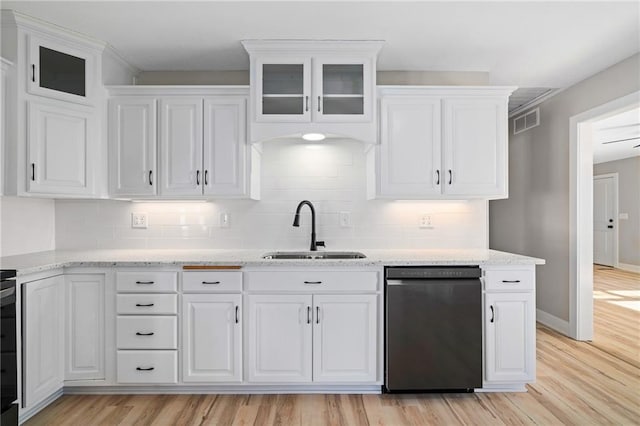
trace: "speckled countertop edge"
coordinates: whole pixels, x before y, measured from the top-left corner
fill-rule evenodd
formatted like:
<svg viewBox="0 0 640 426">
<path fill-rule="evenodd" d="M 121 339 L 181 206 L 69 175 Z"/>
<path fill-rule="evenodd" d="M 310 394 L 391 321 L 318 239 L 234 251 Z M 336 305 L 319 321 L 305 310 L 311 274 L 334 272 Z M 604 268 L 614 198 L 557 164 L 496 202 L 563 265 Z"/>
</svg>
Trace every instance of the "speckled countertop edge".
<svg viewBox="0 0 640 426">
<path fill-rule="evenodd" d="M 266 253 L 274 250 L 190 250 L 186 249 L 176 250 L 95 250 L 73 251 L 50 251 L 0 258 L 0 269 L 16 269 L 19 276 L 63 268 L 78 267 L 93 267 L 97 268 L 118 267 L 137 267 L 197 265 L 233 265 L 251 267 L 349 267 L 439 265 L 533 265 L 541 265 L 546 262 L 542 259 L 494 250 L 443 249 L 417 250 L 404 249 L 398 250 L 379 250 L 357 249 L 352 250 L 364 253 L 367 257 L 363 259 L 283 260 L 269 260 L 260 258 Z"/>
</svg>

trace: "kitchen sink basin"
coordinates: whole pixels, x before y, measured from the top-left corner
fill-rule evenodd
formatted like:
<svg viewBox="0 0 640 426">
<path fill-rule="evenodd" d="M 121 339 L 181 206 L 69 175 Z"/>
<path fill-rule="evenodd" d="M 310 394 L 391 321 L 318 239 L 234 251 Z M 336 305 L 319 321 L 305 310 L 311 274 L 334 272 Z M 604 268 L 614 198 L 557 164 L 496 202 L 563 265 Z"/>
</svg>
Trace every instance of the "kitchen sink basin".
<svg viewBox="0 0 640 426">
<path fill-rule="evenodd" d="M 357 252 L 336 252 L 275 252 L 267 253 L 261 257 L 264 259 L 281 259 L 297 260 L 295 259 L 304 260 L 313 260 L 332 259 L 336 260 L 343 259 L 362 259 L 367 257 L 363 253 Z"/>
</svg>

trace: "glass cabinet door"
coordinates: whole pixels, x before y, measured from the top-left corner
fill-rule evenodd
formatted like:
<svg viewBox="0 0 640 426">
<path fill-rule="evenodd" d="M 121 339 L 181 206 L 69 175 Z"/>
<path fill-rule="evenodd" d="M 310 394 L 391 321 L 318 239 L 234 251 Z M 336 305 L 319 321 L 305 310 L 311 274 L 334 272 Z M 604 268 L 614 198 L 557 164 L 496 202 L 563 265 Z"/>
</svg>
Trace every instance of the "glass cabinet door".
<svg viewBox="0 0 640 426">
<path fill-rule="evenodd" d="M 316 81 L 316 105 L 314 111 L 315 116 L 314 120 L 321 121 L 359 121 L 370 118 L 371 84 L 368 62 L 346 63 L 338 63 L 318 60 L 315 66 L 315 74 L 320 81 Z"/>
<path fill-rule="evenodd" d="M 281 63 L 271 62 L 263 62 L 259 64 L 259 72 L 258 103 L 257 107 L 258 117 L 262 121 L 309 121 L 310 101 L 309 95 L 310 91 L 310 60 L 305 58 L 300 60 L 285 60 Z"/>
</svg>

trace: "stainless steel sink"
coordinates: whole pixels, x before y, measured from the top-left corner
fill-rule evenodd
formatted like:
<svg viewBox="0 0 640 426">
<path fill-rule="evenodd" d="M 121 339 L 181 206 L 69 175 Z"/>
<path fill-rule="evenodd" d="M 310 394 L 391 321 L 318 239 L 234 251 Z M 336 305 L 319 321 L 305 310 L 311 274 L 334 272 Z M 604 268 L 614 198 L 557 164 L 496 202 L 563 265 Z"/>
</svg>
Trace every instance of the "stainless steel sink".
<svg viewBox="0 0 640 426">
<path fill-rule="evenodd" d="M 279 259 L 300 260 L 311 260 L 334 259 L 336 260 L 341 259 L 362 259 L 367 257 L 363 253 L 357 252 L 341 252 L 336 251 L 332 252 L 275 252 L 267 253 L 261 257 L 264 259 L 271 259 L 275 260 Z"/>
</svg>

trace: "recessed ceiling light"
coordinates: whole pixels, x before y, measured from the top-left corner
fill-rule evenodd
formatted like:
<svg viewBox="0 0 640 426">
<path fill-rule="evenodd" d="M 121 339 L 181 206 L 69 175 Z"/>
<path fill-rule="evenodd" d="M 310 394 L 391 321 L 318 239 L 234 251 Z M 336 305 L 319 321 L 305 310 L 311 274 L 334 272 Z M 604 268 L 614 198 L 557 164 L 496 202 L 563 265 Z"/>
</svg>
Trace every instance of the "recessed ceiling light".
<svg viewBox="0 0 640 426">
<path fill-rule="evenodd" d="M 323 134 L 319 133 L 306 133 L 308 134 L 303 134 L 302 137 L 304 140 L 311 141 L 320 141 L 325 139 L 327 137 Z"/>
</svg>

